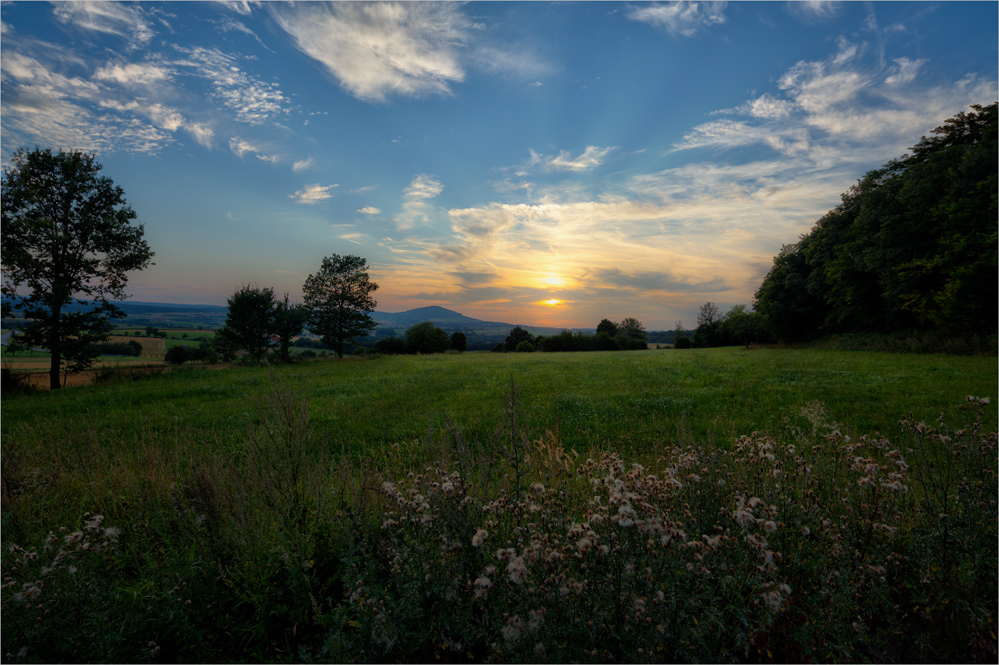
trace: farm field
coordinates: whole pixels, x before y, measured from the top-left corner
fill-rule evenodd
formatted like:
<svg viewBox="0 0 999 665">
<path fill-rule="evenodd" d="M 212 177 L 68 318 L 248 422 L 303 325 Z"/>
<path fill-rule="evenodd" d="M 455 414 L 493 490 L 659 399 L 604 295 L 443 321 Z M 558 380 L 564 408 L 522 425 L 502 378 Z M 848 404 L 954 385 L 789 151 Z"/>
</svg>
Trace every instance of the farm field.
<svg viewBox="0 0 999 665">
<path fill-rule="evenodd" d="M 152 661 L 682 661 L 993 661 L 996 612 L 996 359 L 835 351 L 726 348 L 682 351 L 405 356 L 215 370 L 184 366 L 140 380 L 7 397 L 3 401 L 4 650 L 39 660 Z"/>
</svg>

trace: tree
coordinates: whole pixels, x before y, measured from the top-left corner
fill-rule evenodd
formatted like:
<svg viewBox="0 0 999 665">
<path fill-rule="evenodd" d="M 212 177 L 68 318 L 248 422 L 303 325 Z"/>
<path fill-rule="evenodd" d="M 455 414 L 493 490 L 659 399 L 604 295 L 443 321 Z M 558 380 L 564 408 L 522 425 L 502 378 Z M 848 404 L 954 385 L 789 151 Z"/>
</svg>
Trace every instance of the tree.
<svg viewBox="0 0 999 665">
<path fill-rule="evenodd" d="M 273 333 L 279 338 L 278 349 L 282 361 L 286 363 L 290 362 L 290 348 L 292 338 L 302 333 L 308 318 L 308 312 L 302 305 L 289 303 L 289 294 L 285 293 L 283 301 L 275 302 L 273 310 Z"/>
<path fill-rule="evenodd" d="M 423 354 L 442 353 L 450 347 L 450 340 L 446 333 L 430 321 L 417 324 L 409 328 L 406 333 L 406 351 L 411 354 Z"/>
<path fill-rule="evenodd" d="M 102 168 L 93 155 L 80 152 L 56 152 L 38 149 L 17 151 L 4 171 L 2 183 L 2 255 L 4 315 L 17 308 L 26 319 L 35 319 L 21 333 L 26 344 L 48 347 L 52 357 L 49 373 L 51 389 L 60 388 L 60 365 L 77 370 L 86 365 L 88 356 L 82 349 L 108 339 L 101 325 L 110 318 L 124 318 L 124 313 L 107 299 L 125 300 L 126 273 L 151 266 L 153 253 L 144 239 L 143 225 L 132 223 L 137 216 L 125 200 L 123 190 L 106 177 L 98 175 Z M 75 301 L 90 308 L 76 313 L 63 311 Z"/>
<path fill-rule="evenodd" d="M 504 341 L 506 351 L 515 351 L 520 343 L 525 341 L 529 342 L 533 342 L 533 336 L 527 331 L 518 326 L 511 330 L 511 331 Z"/>
<path fill-rule="evenodd" d="M 341 256 L 334 254 L 323 259 L 321 269 L 314 275 L 309 275 L 303 287 L 304 303 L 309 313 L 308 326 L 314 332 L 319 334 L 325 344 L 334 349 L 341 359 L 346 345 L 354 343 L 356 338 L 365 336 L 377 326 L 368 314 L 378 305 L 369 294 L 379 287 L 369 280 L 366 259 L 351 255 Z"/>
<path fill-rule="evenodd" d="M 464 352 L 467 347 L 467 337 L 465 333 L 460 331 L 456 331 L 452 333 L 450 341 L 451 348 L 459 352 Z"/>
<path fill-rule="evenodd" d="M 605 318 L 606 319 L 601 320 L 596 329 L 596 334 L 605 333 L 611 337 L 613 337 L 617 334 L 618 328 L 617 324 Z"/>
<path fill-rule="evenodd" d="M 702 305 L 699 311 L 697 319 L 698 326 L 694 333 L 693 339 L 693 343 L 699 347 L 705 347 L 718 346 L 720 342 L 720 338 L 721 316 L 718 307 L 713 303 L 709 301 Z"/>
<path fill-rule="evenodd" d="M 233 348 L 245 350 L 254 362 L 259 362 L 270 345 L 270 338 L 274 329 L 274 315 L 273 288 L 256 288 L 245 285 L 236 291 L 228 300 L 228 310 L 225 326 L 216 333 L 216 337 L 226 340 Z"/>
</svg>

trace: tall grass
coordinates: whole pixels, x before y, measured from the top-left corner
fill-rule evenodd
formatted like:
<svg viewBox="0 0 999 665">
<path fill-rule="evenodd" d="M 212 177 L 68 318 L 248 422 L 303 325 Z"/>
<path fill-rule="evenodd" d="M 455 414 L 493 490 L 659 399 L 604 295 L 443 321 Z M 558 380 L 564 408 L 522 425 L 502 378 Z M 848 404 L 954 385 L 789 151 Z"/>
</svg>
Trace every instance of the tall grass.
<svg viewBox="0 0 999 665">
<path fill-rule="evenodd" d="M 23 419 L 3 436 L 3 660 L 8 661 L 524 661 L 996 661 L 997 463 L 993 408 L 985 398 L 967 397 L 937 419 L 918 410 L 875 433 L 858 433 L 827 403 L 813 399 L 782 411 L 771 431 L 752 431 L 728 441 L 696 434 L 681 421 L 661 440 L 621 453 L 600 439 L 568 442 L 564 418 L 539 419 L 529 390 L 507 376 L 490 402 L 490 427 L 467 428 L 440 412 L 414 436 L 387 438 L 362 450 L 329 446 L 329 429 L 317 412 L 333 403 L 330 382 L 349 394 L 349 382 L 282 370 L 253 375 L 257 392 L 244 400 L 238 424 L 214 430 L 177 421 L 167 437 L 159 413 L 114 430 L 95 408 L 97 423 Z M 29 400 L 12 400 L 27 417 Z"/>
</svg>

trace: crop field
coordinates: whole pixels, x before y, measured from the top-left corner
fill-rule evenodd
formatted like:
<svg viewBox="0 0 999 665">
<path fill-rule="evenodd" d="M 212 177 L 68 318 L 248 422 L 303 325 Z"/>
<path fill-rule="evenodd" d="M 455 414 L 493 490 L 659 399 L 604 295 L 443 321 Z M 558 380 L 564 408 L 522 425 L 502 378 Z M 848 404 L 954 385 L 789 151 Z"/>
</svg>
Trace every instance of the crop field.
<svg viewBox="0 0 999 665">
<path fill-rule="evenodd" d="M 315 361 L 275 367 L 179 368 L 157 375 L 51 392 L 4 396 L 3 417 L 4 650 L 37 660 L 330 661 L 996 661 L 996 358 L 862 352 L 728 348 L 561 354 L 458 354 Z"/>
</svg>

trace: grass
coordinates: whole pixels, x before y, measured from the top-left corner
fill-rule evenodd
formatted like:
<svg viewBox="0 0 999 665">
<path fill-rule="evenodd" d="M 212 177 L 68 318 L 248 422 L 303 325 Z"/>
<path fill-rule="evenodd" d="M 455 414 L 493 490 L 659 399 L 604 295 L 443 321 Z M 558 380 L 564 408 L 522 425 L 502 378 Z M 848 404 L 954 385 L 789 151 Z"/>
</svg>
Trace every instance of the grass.
<svg viewBox="0 0 999 665">
<path fill-rule="evenodd" d="M 720 349 L 577 354 L 480 354 L 381 358 L 214 371 L 187 367 L 138 381 L 9 397 L 2 400 L 4 661 L 587 661 L 996 661 L 996 409 L 968 394 L 996 399 L 995 359 L 828 351 Z"/>
<path fill-rule="evenodd" d="M 535 431 L 558 428 L 568 447 L 586 447 L 597 441 L 626 452 L 670 441 L 682 428 L 701 440 L 729 441 L 754 430 L 780 432 L 787 416 L 813 400 L 822 400 L 831 414 L 853 433 L 890 432 L 908 412 L 950 416 L 966 394 L 996 395 L 997 385 L 994 359 L 891 355 L 863 352 L 719 349 L 687 352 L 662 351 L 573 354 L 482 354 L 383 357 L 376 359 L 308 363 L 275 368 L 282 378 L 309 384 L 312 423 L 333 449 L 364 450 L 373 445 L 398 443 L 420 437 L 445 412 L 472 437 L 489 435 L 511 376 L 528 404 L 527 422 Z M 90 431 L 136 436 L 139 432 L 168 437 L 179 425 L 222 440 L 240 439 L 246 423 L 246 403 L 267 382 L 267 368 L 234 368 L 223 372 L 186 367 L 153 381 L 91 388 L 18 400 L 17 416 L 4 419 L 5 433 L 15 434 L 23 427 L 43 429 L 52 423 L 51 412 L 66 420 L 85 416 Z"/>
</svg>

